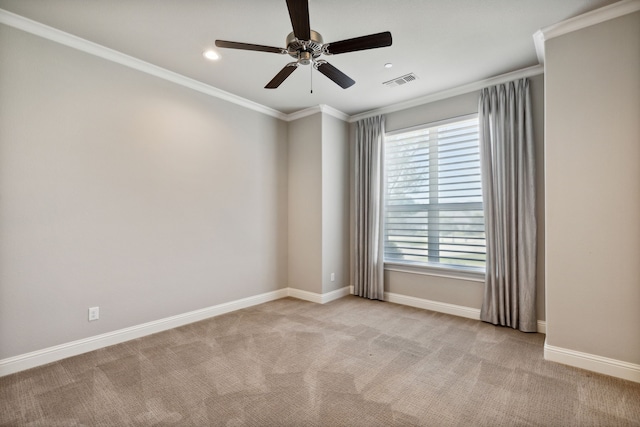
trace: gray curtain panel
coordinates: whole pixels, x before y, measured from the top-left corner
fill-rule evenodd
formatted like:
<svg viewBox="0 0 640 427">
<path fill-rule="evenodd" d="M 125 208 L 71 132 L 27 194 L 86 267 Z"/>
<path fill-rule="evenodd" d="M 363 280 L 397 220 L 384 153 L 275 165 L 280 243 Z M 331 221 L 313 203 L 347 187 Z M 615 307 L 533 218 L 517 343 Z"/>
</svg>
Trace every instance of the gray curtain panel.
<svg viewBox="0 0 640 427">
<path fill-rule="evenodd" d="M 479 129 L 487 256 L 485 292 L 481 312 L 481 320 L 497 325 L 507 326 L 526 332 L 537 332 L 536 307 L 536 230 L 534 149 L 529 82 L 526 78 L 516 81 L 483 89 L 479 101 Z"/>
<path fill-rule="evenodd" d="M 362 119 L 356 123 L 355 160 L 354 217 L 354 259 L 353 276 L 354 294 L 363 297 L 380 300 L 384 300 L 383 259 L 383 235 L 382 202 L 384 184 L 383 159 L 384 115 Z"/>
</svg>

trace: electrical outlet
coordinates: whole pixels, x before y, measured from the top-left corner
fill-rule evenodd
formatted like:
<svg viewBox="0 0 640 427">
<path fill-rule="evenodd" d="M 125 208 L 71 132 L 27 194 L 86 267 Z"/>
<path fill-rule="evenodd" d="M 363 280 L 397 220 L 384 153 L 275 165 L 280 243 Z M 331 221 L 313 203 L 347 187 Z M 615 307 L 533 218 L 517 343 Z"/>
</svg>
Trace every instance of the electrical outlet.
<svg viewBox="0 0 640 427">
<path fill-rule="evenodd" d="M 90 321 L 94 321 L 99 319 L 99 307 L 90 307 L 88 310 L 88 320 Z"/>
<path fill-rule="evenodd" d="M 330 275 L 330 279 L 332 282 L 335 281 L 335 273 L 331 273 Z"/>
</svg>

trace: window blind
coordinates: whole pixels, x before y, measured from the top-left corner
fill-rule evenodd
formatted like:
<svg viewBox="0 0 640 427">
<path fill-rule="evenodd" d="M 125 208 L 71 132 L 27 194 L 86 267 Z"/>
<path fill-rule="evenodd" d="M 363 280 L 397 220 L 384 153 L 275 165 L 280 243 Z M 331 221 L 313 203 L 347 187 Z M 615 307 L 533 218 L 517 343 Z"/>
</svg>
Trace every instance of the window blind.
<svg viewBox="0 0 640 427">
<path fill-rule="evenodd" d="M 385 167 L 386 181 L 384 262 L 407 264 L 438 266 L 463 269 L 484 270 L 486 255 L 480 165 L 477 117 L 428 125 L 421 128 L 390 134 L 385 138 Z"/>
</svg>

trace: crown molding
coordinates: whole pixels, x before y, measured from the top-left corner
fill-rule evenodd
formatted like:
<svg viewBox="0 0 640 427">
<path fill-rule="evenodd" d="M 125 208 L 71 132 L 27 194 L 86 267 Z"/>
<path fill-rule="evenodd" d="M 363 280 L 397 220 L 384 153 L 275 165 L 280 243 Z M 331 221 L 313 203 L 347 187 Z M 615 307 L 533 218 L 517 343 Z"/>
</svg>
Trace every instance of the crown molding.
<svg viewBox="0 0 640 427">
<path fill-rule="evenodd" d="M 640 11 L 640 0 L 623 0 L 618 2 L 580 15 L 543 28 L 537 31 L 533 36 L 537 54 L 540 64 L 544 64 L 545 51 L 544 44 L 547 40 L 573 32 L 613 19 L 635 12 Z"/>
<path fill-rule="evenodd" d="M 349 115 L 328 105 L 322 104 L 320 106 L 320 110 L 324 113 L 331 116 L 343 121 L 349 121 L 350 117 Z"/>
<path fill-rule="evenodd" d="M 319 113 L 323 113 L 344 121 L 349 121 L 350 116 L 334 108 L 324 104 L 319 104 L 319 105 L 311 107 L 291 113 L 286 115 L 285 121 L 289 122 L 293 121 L 309 116 Z"/>
<path fill-rule="evenodd" d="M 544 34 L 542 30 L 538 30 L 533 35 L 533 39 L 537 57 L 540 64 L 544 66 L 545 58 L 545 38 Z"/>
<path fill-rule="evenodd" d="M 543 74 L 545 68 L 540 65 L 534 66 L 493 77 L 431 94 L 411 100 L 372 110 L 351 116 L 348 121 L 352 123 L 365 118 L 399 111 L 415 107 L 437 101 L 472 92 L 491 86 L 508 82 L 521 78 L 525 78 Z"/>
<path fill-rule="evenodd" d="M 533 76 L 543 72 L 542 68 L 533 67 L 478 82 L 473 83 L 378 109 L 351 116 L 327 105 L 322 104 L 295 112 L 287 114 L 214 87 L 193 79 L 87 40 L 5 10 L 0 8 L 0 24 L 4 24 L 60 44 L 145 73 L 191 89 L 213 97 L 227 101 L 251 110 L 289 122 L 321 112 L 347 122 L 352 123 L 366 117 L 398 111 L 477 90 L 493 84 L 497 84 L 523 77 Z"/>
<path fill-rule="evenodd" d="M 13 13 L 0 8 L 0 24 L 4 24 L 80 51 L 105 59 L 188 88 L 238 105 L 285 121 L 288 116 L 281 112 L 206 84 L 196 80 L 168 70 L 98 44 Z"/>
<path fill-rule="evenodd" d="M 284 119 L 285 121 L 289 122 L 313 115 L 322 111 L 320 104 L 315 106 L 311 107 L 300 110 L 286 115 Z"/>
<path fill-rule="evenodd" d="M 327 114 L 336 118 L 343 121 L 349 122 L 350 116 L 336 109 L 325 104 L 320 104 L 315 106 L 303 109 L 286 115 L 284 119 L 285 121 L 290 122 L 319 113 Z"/>
<path fill-rule="evenodd" d="M 319 105 L 295 112 L 290 114 L 286 114 L 274 109 L 238 96 L 185 76 L 141 60 L 110 48 L 98 44 L 8 11 L 0 8 L 0 23 L 35 35 L 54 42 L 115 63 L 122 65 L 191 89 L 235 104 L 288 122 L 321 112 L 345 121 L 350 120 L 348 115 L 328 105 Z"/>
<path fill-rule="evenodd" d="M 622 0 L 622 1 L 597 9 L 546 27 L 540 30 L 543 34 L 545 40 L 547 40 L 585 28 L 594 25 L 623 16 L 640 10 L 640 0 Z"/>
<path fill-rule="evenodd" d="M 202 93 L 284 121 L 289 122 L 321 112 L 347 122 L 352 123 L 367 117 L 395 112 L 479 90 L 489 86 L 508 82 L 520 78 L 531 77 L 544 73 L 542 64 L 453 88 L 350 116 L 332 107 L 323 104 L 287 114 L 247 99 L 241 97 L 136 58 L 2 9 L 0 9 L 0 24 L 4 24 L 78 50 L 128 67 Z M 640 10 L 640 0 L 623 0 L 619 2 L 544 28 L 536 32 L 533 36 L 539 63 L 544 64 L 544 45 L 546 40 Z"/>
</svg>

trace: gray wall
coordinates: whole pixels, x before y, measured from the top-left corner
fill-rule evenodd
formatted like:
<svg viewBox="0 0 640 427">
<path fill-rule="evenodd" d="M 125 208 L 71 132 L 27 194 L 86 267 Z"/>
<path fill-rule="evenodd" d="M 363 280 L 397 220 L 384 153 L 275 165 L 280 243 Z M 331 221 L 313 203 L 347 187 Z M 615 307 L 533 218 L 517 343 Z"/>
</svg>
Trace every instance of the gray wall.
<svg viewBox="0 0 640 427">
<path fill-rule="evenodd" d="M 277 120 L 28 34 L 0 25 L 0 359 L 282 288 L 287 285 L 287 123 Z M 100 321 L 87 322 L 87 307 L 100 306 Z"/>
<path fill-rule="evenodd" d="M 480 309 L 482 302 L 483 286 L 482 282 L 429 275 L 385 270 L 385 291 L 413 297 Z M 545 223 L 544 214 L 544 77 L 541 75 L 530 78 L 534 124 L 534 135 L 536 146 L 537 184 L 538 256 L 537 281 L 537 311 L 539 320 L 545 320 L 544 231 Z M 392 131 L 473 113 L 477 113 L 479 92 L 472 92 L 408 109 L 386 114 L 386 131 Z M 355 136 L 354 125 L 352 125 L 351 138 Z"/>
<path fill-rule="evenodd" d="M 319 113 L 290 122 L 288 135 L 289 145 L 289 162 L 288 166 L 289 188 L 288 208 L 289 216 L 289 250 L 288 269 L 289 273 L 288 282 L 290 287 L 320 294 L 322 290 L 322 136 L 322 114 Z"/>
<path fill-rule="evenodd" d="M 640 26 L 640 11 L 546 41 L 546 117 L 547 309 L 548 323 L 547 344 L 554 346 L 633 363 L 640 365 Z"/>
<path fill-rule="evenodd" d="M 322 261 L 322 294 L 350 285 L 349 270 L 349 155 L 349 125 L 345 122 L 327 114 L 323 114 L 322 119 Z M 331 281 L 331 273 L 335 274 L 335 280 Z"/>
<path fill-rule="evenodd" d="M 348 184 L 349 164 L 348 123 L 321 112 L 289 122 L 289 287 L 320 294 L 330 292 L 349 285 L 349 189 Z M 331 282 L 331 273 L 335 275 L 335 280 Z"/>
</svg>

